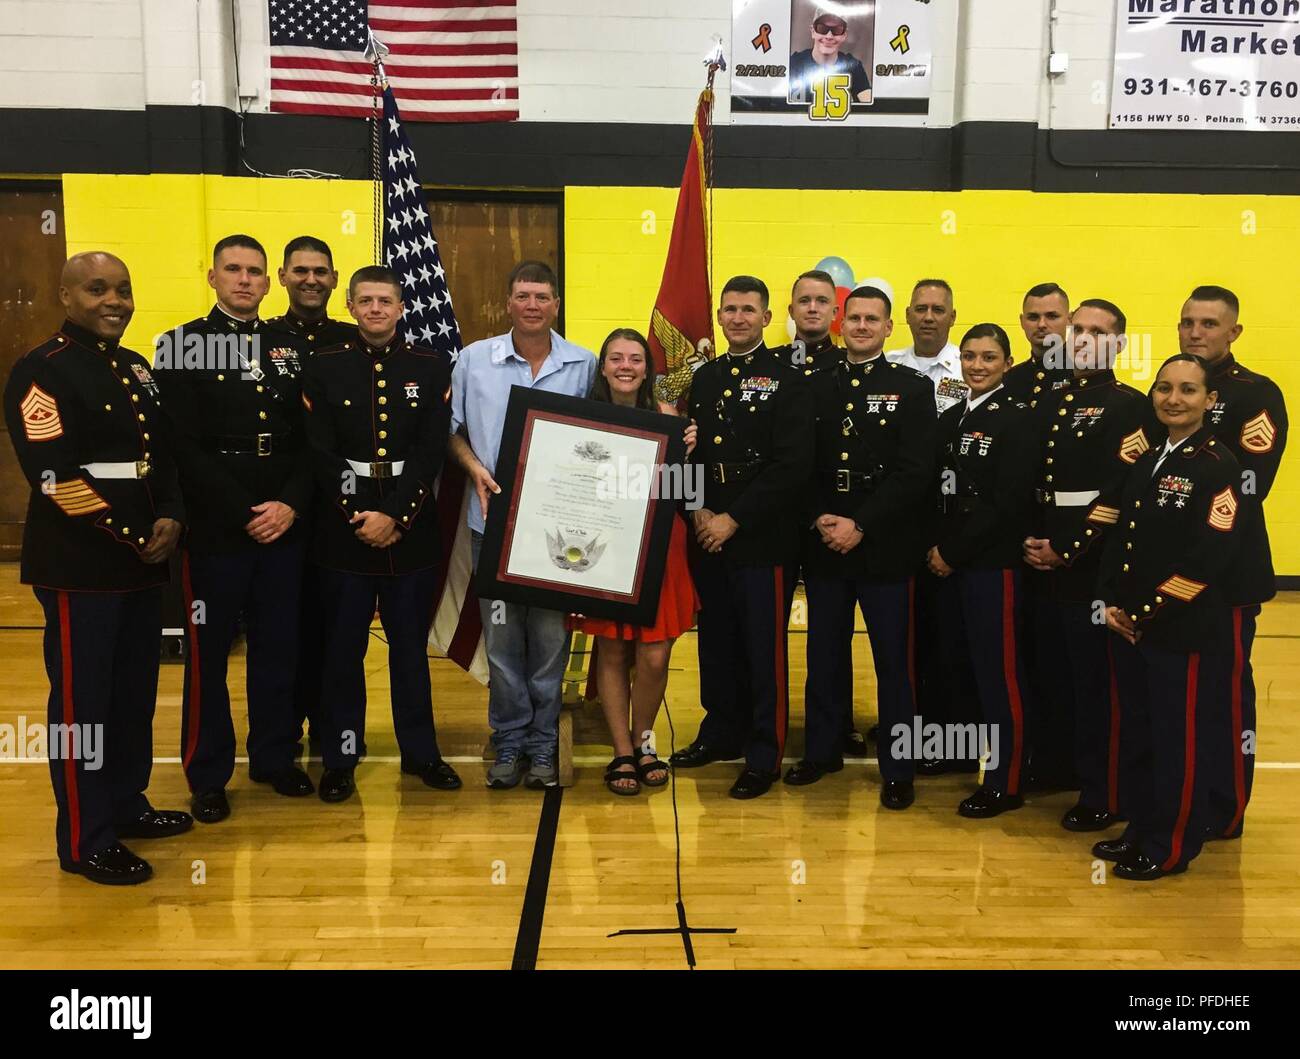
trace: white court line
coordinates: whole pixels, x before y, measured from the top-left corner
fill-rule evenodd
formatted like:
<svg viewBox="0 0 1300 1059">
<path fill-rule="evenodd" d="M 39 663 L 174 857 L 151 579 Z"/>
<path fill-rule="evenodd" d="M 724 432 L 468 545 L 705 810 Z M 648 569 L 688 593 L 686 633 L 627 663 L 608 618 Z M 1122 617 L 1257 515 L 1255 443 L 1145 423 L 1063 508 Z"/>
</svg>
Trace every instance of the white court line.
<svg viewBox="0 0 1300 1059">
<path fill-rule="evenodd" d="M 1256 762 L 1256 769 L 1300 770 L 1300 762 Z M 0 765 L 23 764 L 49 764 L 49 758 L 0 758 Z M 609 759 L 603 756 L 593 757 L 574 757 L 573 764 L 581 766 L 606 766 Z M 454 764 L 464 764 L 483 763 L 485 759 L 472 755 L 443 757 L 445 761 Z M 401 763 L 400 756 L 368 756 L 364 758 L 365 763 Z M 845 766 L 857 765 L 864 766 L 878 764 L 878 758 L 845 758 Z M 157 765 L 168 764 L 180 764 L 180 757 L 155 757 L 152 762 Z M 714 764 L 744 764 L 743 758 L 714 762 Z M 248 764 L 248 757 L 235 757 L 235 764 Z M 788 765 L 797 763 L 799 759 L 785 758 L 781 764 Z M 323 763 L 321 758 L 314 757 L 305 759 L 309 763 Z"/>
</svg>

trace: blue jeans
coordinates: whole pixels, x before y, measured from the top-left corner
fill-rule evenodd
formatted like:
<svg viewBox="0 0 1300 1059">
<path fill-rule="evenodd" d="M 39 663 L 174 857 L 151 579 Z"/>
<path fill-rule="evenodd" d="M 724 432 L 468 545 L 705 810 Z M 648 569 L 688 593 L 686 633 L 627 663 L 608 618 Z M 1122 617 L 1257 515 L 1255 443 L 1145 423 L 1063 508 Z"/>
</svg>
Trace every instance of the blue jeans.
<svg viewBox="0 0 1300 1059">
<path fill-rule="evenodd" d="M 555 756 L 558 721 L 569 638 L 563 613 L 497 600 L 479 600 L 490 677 L 488 717 L 492 732 L 492 745 L 498 750 L 513 749 L 531 756 Z M 472 559 L 476 570 L 482 545 L 482 535 L 472 531 Z"/>
</svg>

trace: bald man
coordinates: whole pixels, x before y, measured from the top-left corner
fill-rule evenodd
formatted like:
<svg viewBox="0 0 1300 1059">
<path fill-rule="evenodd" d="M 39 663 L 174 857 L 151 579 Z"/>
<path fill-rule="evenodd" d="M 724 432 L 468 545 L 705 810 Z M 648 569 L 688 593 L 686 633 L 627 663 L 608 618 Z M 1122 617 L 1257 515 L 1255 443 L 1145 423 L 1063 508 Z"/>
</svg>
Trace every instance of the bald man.
<svg viewBox="0 0 1300 1059">
<path fill-rule="evenodd" d="M 126 264 L 107 252 L 77 254 L 65 264 L 58 293 L 67 317 L 57 333 L 16 362 L 3 395 L 7 427 L 31 492 L 24 533 L 20 580 L 32 588 L 45 613 L 44 660 L 50 683 L 48 753 L 57 808 L 56 837 L 60 866 L 100 884 L 135 884 L 151 878 L 152 867 L 120 843 L 123 838 L 160 838 L 189 830 L 193 822 L 188 813 L 154 810 L 145 796 L 152 764 L 152 724 L 158 680 L 162 590 L 184 517 L 169 443 L 162 430 L 158 391 L 146 359 L 118 344 L 135 310 Z"/>
</svg>

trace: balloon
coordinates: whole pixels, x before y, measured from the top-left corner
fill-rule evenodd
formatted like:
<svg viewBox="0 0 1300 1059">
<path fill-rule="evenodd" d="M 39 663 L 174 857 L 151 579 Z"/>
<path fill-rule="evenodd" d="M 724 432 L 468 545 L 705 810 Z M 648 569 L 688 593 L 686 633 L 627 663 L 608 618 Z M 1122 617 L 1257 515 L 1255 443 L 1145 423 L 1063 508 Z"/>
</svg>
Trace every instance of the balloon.
<svg viewBox="0 0 1300 1059">
<path fill-rule="evenodd" d="M 854 275 L 852 267 L 843 258 L 836 256 L 827 256 L 817 263 L 816 269 L 828 272 L 832 277 L 837 287 L 846 287 L 850 289 L 854 286 Z"/>
<path fill-rule="evenodd" d="M 836 316 L 831 326 L 831 333 L 837 336 L 841 334 L 841 326 L 844 314 L 844 309 L 846 300 L 852 289 L 850 286 L 840 285 L 836 287 L 836 298 L 838 309 Z"/>
<path fill-rule="evenodd" d="M 891 304 L 895 304 L 895 296 L 893 287 L 888 281 L 880 277 L 869 277 L 858 281 L 857 286 L 872 286 L 881 290 L 890 297 Z"/>
</svg>

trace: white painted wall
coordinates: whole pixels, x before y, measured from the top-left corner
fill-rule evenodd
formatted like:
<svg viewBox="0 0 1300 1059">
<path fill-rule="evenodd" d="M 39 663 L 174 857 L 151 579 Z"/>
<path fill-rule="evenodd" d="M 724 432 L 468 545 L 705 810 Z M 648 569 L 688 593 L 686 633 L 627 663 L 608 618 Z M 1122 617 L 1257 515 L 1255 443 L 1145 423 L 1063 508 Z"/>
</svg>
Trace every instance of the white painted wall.
<svg viewBox="0 0 1300 1059">
<path fill-rule="evenodd" d="M 241 84 L 251 111 L 268 109 L 267 13 L 264 0 L 0 0 L 0 106 L 135 109 L 151 104 L 236 106 L 231 5 L 236 4 Z M 731 0 L 518 0 L 522 120 L 686 123 L 703 80 L 703 59 L 719 36 L 730 54 Z M 1115 14 L 1112 0 L 932 0 L 936 45 L 930 124 L 941 126 L 971 120 L 1020 120 L 1066 128 L 1105 128 Z M 1049 83 L 1046 71 L 1050 15 L 1056 10 L 1055 47 L 1070 54 L 1070 71 Z M 719 75 L 716 121 L 725 124 L 730 116 L 727 75 Z"/>
</svg>

